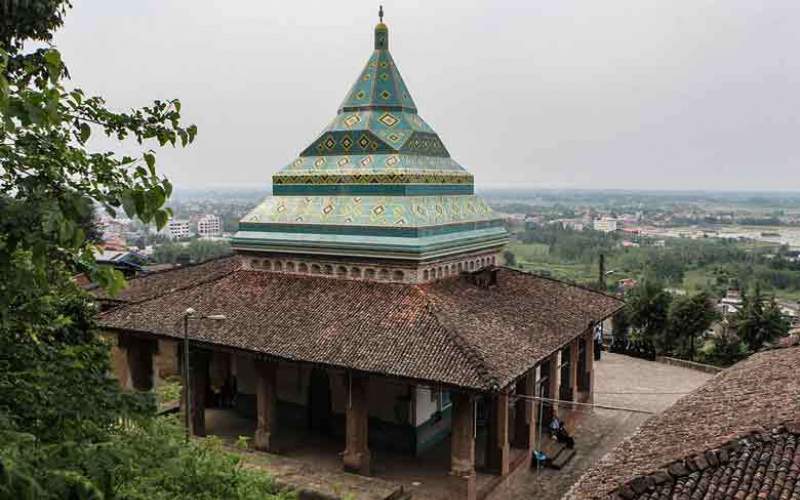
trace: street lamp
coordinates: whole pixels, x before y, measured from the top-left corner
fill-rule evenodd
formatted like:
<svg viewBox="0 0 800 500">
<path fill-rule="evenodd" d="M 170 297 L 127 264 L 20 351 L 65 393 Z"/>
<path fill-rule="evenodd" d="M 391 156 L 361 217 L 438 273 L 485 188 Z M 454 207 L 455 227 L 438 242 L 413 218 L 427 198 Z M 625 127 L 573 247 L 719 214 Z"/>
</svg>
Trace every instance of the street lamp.
<svg viewBox="0 0 800 500">
<path fill-rule="evenodd" d="M 184 370 L 183 391 L 185 408 L 184 413 L 185 435 L 187 443 L 190 439 L 191 431 L 190 423 L 191 405 L 190 370 L 189 364 L 190 360 L 189 355 L 189 344 L 188 327 L 190 319 L 201 320 L 208 319 L 218 321 L 222 321 L 226 319 L 225 315 L 218 314 L 214 315 L 196 315 L 196 311 L 192 308 L 187 308 L 184 313 Z"/>
</svg>

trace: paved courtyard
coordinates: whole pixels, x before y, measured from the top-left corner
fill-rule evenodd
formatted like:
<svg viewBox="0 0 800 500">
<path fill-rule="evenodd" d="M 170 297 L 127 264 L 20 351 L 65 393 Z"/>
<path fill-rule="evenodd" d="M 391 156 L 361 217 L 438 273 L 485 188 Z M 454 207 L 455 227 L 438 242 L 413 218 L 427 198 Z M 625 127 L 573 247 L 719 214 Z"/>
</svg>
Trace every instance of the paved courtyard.
<svg viewBox="0 0 800 500">
<path fill-rule="evenodd" d="M 591 465 L 612 449 L 629 435 L 651 415 L 640 413 L 596 409 L 579 411 L 570 430 L 576 437 L 576 455 L 563 470 L 520 471 L 500 488 L 494 491 L 490 498 L 497 500 L 511 498 L 559 499 L 570 488 Z M 712 375 L 694 370 L 603 352 L 602 360 L 595 364 L 596 373 L 595 404 L 636 409 L 653 412 L 660 412 L 669 407 L 684 394 L 703 384 Z"/>
</svg>

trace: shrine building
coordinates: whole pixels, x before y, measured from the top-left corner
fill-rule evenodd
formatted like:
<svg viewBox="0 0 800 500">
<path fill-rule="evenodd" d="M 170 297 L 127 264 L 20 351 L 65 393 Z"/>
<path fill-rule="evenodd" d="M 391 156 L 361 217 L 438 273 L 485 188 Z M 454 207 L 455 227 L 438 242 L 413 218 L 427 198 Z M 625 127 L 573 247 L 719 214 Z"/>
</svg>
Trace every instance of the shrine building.
<svg viewBox="0 0 800 500">
<path fill-rule="evenodd" d="M 100 324 L 115 341 L 114 366 L 121 383 L 130 389 L 151 390 L 166 373 L 182 374 L 184 335 L 189 346 L 191 432 L 201 436 L 218 432 L 206 417 L 214 407 L 252 424 L 255 449 L 289 455 L 307 436 L 324 437 L 340 452 L 343 470 L 367 475 L 392 469 L 392 456 L 420 457 L 420 468 L 442 456 L 440 482 L 452 498 L 481 498 L 514 470 L 529 465 L 531 452 L 541 437 L 537 425 L 564 407 L 537 404 L 534 399 L 585 402 L 593 400 L 593 328 L 622 307 L 620 300 L 594 290 L 497 265 L 500 252 L 509 239 L 503 220 L 474 192 L 473 176 L 453 159 L 439 135 L 421 117 L 389 51 L 389 30 L 382 21 L 375 27 L 373 52 L 327 128 L 273 177 L 273 194 L 245 216 L 232 240 L 234 256 L 134 278 L 118 297 L 106 297 Z"/>
</svg>

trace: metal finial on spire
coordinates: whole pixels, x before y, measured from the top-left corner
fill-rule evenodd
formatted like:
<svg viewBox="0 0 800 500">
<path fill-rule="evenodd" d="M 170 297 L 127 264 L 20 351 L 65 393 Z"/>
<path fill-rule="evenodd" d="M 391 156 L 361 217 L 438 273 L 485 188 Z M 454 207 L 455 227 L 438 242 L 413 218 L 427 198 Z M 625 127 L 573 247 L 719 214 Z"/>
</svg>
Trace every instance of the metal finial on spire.
<svg viewBox="0 0 800 500">
<path fill-rule="evenodd" d="M 383 23 L 383 16 L 384 14 L 382 5 L 380 5 L 379 8 L 379 22 Z"/>
</svg>

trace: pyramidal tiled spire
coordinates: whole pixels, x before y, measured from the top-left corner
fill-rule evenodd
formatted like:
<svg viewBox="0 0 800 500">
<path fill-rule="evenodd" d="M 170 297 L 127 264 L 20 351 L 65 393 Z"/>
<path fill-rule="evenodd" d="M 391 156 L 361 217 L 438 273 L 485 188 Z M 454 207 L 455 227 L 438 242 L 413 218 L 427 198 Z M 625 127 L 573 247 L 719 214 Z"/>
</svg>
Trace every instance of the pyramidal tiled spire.
<svg viewBox="0 0 800 500">
<path fill-rule="evenodd" d="M 325 274 L 335 266 L 338 276 L 406 282 L 423 282 L 443 277 L 442 267 L 452 270 L 473 269 L 476 263 L 494 262 L 493 256 L 509 238 L 502 221 L 481 198 L 474 195 L 474 177 L 453 159 L 436 132 L 419 116 L 414 102 L 389 51 L 389 30 L 382 21 L 375 27 L 373 52 L 331 122 L 296 158 L 273 175 L 272 195 L 244 217 L 232 242 L 237 252 L 260 255 L 253 260 L 266 267 L 264 256 L 280 260 L 279 272 Z"/>
<path fill-rule="evenodd" d="M 374 51 L 358 78 L 351 88 L 339 109 L 339 113 L 348 111 L 381 109 L 386 110 L 417 112 L 416 106 L 388 49 L 388 27 L 382 22 L 375 26 L 375 38 Z"/>
</svg>

